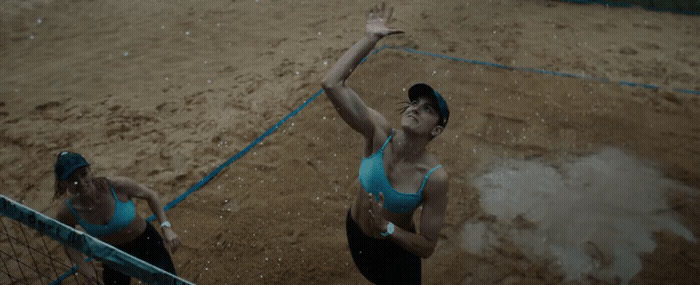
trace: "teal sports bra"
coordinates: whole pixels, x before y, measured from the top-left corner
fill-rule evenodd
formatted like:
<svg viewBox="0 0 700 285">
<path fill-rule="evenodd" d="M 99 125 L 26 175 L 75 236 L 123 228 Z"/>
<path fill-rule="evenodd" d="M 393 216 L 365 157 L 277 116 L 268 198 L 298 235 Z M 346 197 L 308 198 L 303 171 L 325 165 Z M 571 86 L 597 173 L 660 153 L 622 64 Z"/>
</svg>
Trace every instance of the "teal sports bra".
<svg viewBox="0 0 700 285">
<path fill-rule="evenodd" d="M 111 219 L 107 225 L 91 224 L 82 219 L 73 208 L 67 198 L 66 202 L 72 212 L 78 220 L 78 222 L 89 235 L 96 237 L 104 237 L 116 233 L 131 223 L 135 216 L 135 209 L 133 201 L 123 202 L 118 199 L 114 190 L 111 186 L 110 188 L 115 200 L 115 210 Z"/>
<path fill-rule="evenodd" d="M 441 167 L 441 165 L 436 166 L 426 174 L 420 187 L 417 193 L 403 193 L 396 190 L 391 186 L 384 169 L 383 162 L 383 151 L 393 136 L 394 131 L 392 128 L 392 132 L 379 151 L 362 160 L 359 170 L 359 179 L 362 186 L 366 192 L 372 194 L 379 201 L 379 193 L 382 192 L 384 196 L 384 208 L 390 211 L 398 213 L 408 213 L 416 209 L 423 202 L 422 195 L 423 189 L 428 180 L 429 176 L 437 169 Z"/>
</svg>

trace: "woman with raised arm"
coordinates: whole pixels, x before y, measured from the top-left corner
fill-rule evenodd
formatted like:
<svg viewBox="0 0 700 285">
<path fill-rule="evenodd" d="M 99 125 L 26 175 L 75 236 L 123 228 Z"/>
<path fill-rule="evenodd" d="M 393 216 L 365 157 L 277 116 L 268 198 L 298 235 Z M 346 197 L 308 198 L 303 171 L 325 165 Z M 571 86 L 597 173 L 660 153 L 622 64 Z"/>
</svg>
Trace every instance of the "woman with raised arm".
<svg viewBox="0 0 700 285">
<path fill-rule="evenodd" d="M 448 176 L 434 155 L 426 152 L 426 145 L 444 130 L 449 117 L 449 110 L 443 97 L 427 84 L 417 83 L 408 89 L 409 104 L 401 114 L 400 128 L 393 129 L 382 114 L 366 106 L 359 96 L 345 82 L 364 57 L 372 50 L 382 37 L 403 32 L 386 26 L 393 12 L 383 4 L 372 8 L 367 17 L 365 35 L 346 52 L 331 69 L 322 82 L 326 94 L 344 121 L 363 136 L 365 141 L 364 154 L 359 170 L 360 190 L 347 215 L 346 224 L 348 242 L 354 262 L 362 274 L 370 281 L 377 284 L 421 284 L 421 258 L 428 258 L 434 251 L 444 219 L 447 201 Z M 416 229 L 413 217 L 421 205 L 420 229 Z"/>
<path fill-rule="evenodd" d="M 123 251 L 175 275 L 175 270 L 166 246 L 174 253 L 181 242 L 173 230 L 160 203 L 158 194 L 144 186 L 128 178 L 93 177 L 89 163 L 79 153 L 61 152 L 58 156 L 54 168 L 56 180 L 54 198 L 58 198 L 67 192 L 69 196 L 57 211 L 56 219 L 65 224 L 74 227 L 78 224 L 90 235 L 110 244 Z M 66 246 L 65 250 L 72 263 L 78 266 L 78 272 L 88 280 L 87 284 L 99 284 L 96 269 L 87 264 L 80 251 Z M 150 209 L 156 216 L 165 239 L 163 240 L 156 230 L 139 215 L 134 206 L 133 198 L 143 199 L 147 201 Z M 105 284 L 130 284 L 130 277 L 104 264 L 103 280 Z"/>
</svg>

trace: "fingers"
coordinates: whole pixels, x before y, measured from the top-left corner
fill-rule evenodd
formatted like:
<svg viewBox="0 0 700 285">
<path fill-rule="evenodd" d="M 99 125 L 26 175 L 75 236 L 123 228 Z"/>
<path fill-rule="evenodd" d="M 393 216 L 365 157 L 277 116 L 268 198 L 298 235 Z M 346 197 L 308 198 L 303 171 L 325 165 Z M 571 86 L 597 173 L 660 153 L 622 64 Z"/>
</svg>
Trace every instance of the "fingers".
<svg viewBox="0 0 700 285">
<path fill-rule="evenodd" d="M 179 239 L 175 239 L 173 243 L 173 248 L 172 246 L 171 252 L 174 253 L 176 252 L 180 245 L 181 244 Z"/>
<path fill-rule="evenodd" d="M 392 16 L 393 14 L 393 7 L 389 8 L 388 12 L 387 13 L 386 5 L 384 1 L 382 1 L 380 6 L 375 5 L 371 8 L 370 9 L 367 15 L 367 19 L 383 19 L 387 21 L 387 23 Z"/>
<path fill-rule="evenodd" d="M 377 203 L 373 195 L 374 194 L 369 193 L 368 195 L 368 199 L 370 204 L 370 208 L 369 210 L 370 214 L 374 217 L 375 216 L 373 210 L 377 209 Z"/>
<path fill-rule="evenodd" d="M 179 238 L 174 238 L 168 242 L 168 247 L 173 254 L 176 252 L 180 244 L 180 242 Z"/>
<path fill-rule="evenodd" d="M 368 19 L 376 19 L 380 13 L 379 9 L 376 4 L 369 10 L 368 15 Z"/>
<path fill-rule="evenodd" d="M 398 29 L 391 29 L 388 34 L 388 35 L 401 34 L 406 33 L 402 30 Z"/>
</svg>

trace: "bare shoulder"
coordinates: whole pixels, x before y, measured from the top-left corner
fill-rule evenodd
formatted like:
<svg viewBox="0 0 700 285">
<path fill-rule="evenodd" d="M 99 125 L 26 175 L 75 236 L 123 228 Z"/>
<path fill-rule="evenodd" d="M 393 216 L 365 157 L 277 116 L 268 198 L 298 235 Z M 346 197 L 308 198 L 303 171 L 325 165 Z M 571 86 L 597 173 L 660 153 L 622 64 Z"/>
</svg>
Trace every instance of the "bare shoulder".
<svg viewBox="0 0 700 285">
<path fill-rule="evenodd" d="M 139 184 L 133 180 L 133 179 L 125 177 L 109 177 L 111 178 L 106 178 L 110 183 L 110 184 L 116 188 L 124 188 L 133 187 Z"/>
<path fill-rule="evenodd" d="M 448 179 L 448 173 L 445 169 L 444 167 L 439 167 L 441 168 L 438 168 L 430 175 L 428 183 L 429 182 L 443 184 L 447 185 Z"/>
<path fill-rule="evenodd" d="M 70 226 L 75 226 L 76 223 L 77 225 L 77 220 L 71 211 L 69 210 L 68 205 L 64 199 L 63 202 L 59 204 L 58 208 L 56 212 L 56 220 L 60 221 L 60 222 Z"/>
<path fill-rule="evenodd" d="M 443 183 L 446 185 L 448 181 L 449 176 L 447 171 L 446 171 L 444 167 L 440 167 L 433 172 L 431 176 L 434 182 Z"/>
<path fill-rule="evenodd" d="M 108 179 L 109 182 L 114 189 L 117 194 L 125 194 L 129 197 L 135 196 L 139 191 L 140 186 L 137 182 L 130 178 L 124 177 L 113 177 Z"/>
<path fill-rule="evenodd" d="M 429 177 L 426 185 L 426 189 L 430 193 L 446 193 L 448 186 L 449 175 L 445 167 L 440 164 L 435 157 L 431 155 L 428 159 L 427 163 L 430 167 L 428 171 L 438 166 L 440 167 L 436 169 L 431 173 Z"/>
</svg>

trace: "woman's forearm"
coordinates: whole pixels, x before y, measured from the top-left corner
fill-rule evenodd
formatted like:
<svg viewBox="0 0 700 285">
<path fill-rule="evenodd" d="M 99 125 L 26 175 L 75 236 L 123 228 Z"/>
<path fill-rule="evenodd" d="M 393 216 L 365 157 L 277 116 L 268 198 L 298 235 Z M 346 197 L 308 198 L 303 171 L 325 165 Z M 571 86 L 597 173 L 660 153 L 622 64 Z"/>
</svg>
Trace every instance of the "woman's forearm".
<svg viewBox="0 0 700 285">
<path fill-rule="evenodd" d="M 154 191 L 147 199 L 149 207 L 154 214 L 155 214 L 157 218 L 159 223 L 163 223 L 163 222 L 167 221 L 167 216 L 166 218 L 165 212 L 159 201 L 159 197 Z"/>
<path fill-rule="evenodd" d="M 348 49 L 330 70 L 322 82 L 324 89 L 328 89 L 342 85 L 355 69 L 374 47 L 381 38 L 379 35 L 367 34 Z"/>
<path fill-rule="evenodd" d="M 431 241 L 419 234 L 414 233 L 397 227 L 392 235 L 388 236 L 392 241 L 401 247 L 415 255 L 423 258 L 427 258 L 431 256 L 437 243 Z"/>
</svg>

